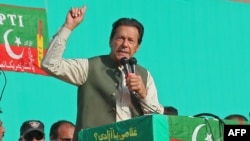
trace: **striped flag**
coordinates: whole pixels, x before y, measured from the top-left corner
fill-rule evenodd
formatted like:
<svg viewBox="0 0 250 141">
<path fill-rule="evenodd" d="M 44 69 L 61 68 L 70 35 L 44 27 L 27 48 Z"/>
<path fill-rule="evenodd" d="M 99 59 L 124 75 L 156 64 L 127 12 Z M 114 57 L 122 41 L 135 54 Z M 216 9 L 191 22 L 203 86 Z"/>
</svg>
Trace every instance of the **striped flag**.
<svg viewBox="0 0 250 141">
<path fill-rule="evenodd" d="M 0 69 L 8 71 L 25 72 L 44 75 L 48 75 L 40 68 L 40 64 L 48 46 L 48 30 L 46 14 L 46 10 L 41 8 L 36 8 L 24 7 L 9 5 L 4 5 L 0 4 Z"/>
</svg>

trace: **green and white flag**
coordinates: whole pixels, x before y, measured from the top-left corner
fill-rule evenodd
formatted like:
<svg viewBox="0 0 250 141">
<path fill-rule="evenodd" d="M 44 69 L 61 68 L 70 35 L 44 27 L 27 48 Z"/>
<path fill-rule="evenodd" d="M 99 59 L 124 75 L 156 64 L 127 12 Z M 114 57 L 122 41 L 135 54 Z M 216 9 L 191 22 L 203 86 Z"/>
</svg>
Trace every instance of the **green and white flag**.
<svg viewBox="0 0 250 141">
<path fill-rule="evenodd" d="M 47 75 L 40 67 L 41 61 L 45 53 L 48 46 L 48 30 L 46 14 L 46 10 L 41 8 L 22 7 L 18 6 L 0 4 L 0 69 L 8 71 L 25 72 L 37 74 Z"/>
<path fill-rule="evenodd" d="M 198 118 L 183 116 L 168 116 L 169 129 L 171 141 L 176 141 L 174 140 L 183 141 L 223 141 L 223 133 L 222 128 L 223 130 L 223 124 L 220 123 L 217 119 L 209 118 Z"/>
</svg>

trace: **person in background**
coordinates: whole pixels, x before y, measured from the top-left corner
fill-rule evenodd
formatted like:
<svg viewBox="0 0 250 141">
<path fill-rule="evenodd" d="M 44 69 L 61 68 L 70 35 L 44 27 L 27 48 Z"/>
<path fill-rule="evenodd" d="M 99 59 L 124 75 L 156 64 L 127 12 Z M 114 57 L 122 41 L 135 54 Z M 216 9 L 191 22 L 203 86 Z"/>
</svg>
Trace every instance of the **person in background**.
<svg viewBox="0 0 250 141">
<path fill-rule="evenodd" d="M 241 122 L 244 121 L 248 121 L 248 119 L 244 116 L 240 114 L 231 114 L 227 116 L 223 119 L 230 120 L 237 120 Z"/>
<path fill-rule="evenodd" d="M 0 119 L 0 141 L 3 141 L 4 133 L 5 135 L 5 130 L 3 124 L 3 123 Z"/>
<path fill-rule="evenodd" d="M 19 141 L 45 141 L 45 137 L 44 126 L 43 122 L 42 122 L 38 120 L 28 120 L 22 123 L 24 124 L 21 125 L 20 132 L 20 136 Z"/>
<path fill-rule="evenodd" d="M 153 78 L 148 70 L 140 65 L 133 64 L 131 68 L 134 66 L 136 71 L 131 73 L 127 67 L 129 62 L 136 62 L 132 58 L 139 48 L 141 43 L 144 32 L 144 27 L 140 22 L 133 18 L 120 18 L 113 23 L 109 41 L 110 53 L 89 58 L 75 59 L 67 59 L 63 58 L 63 55 L 68 38 L 73 30 L 83 21 L 86 10 L 86 6 L 70 9 L 67 14 L 66 19 L 62 27 L 53 38 L 49 45 L 47 52 L 44 57 L 41 64 L 43 70 L 44 70 L 50 75 L 64 81 L 77 86 L 78 87 L 77 104 L 77 117 L 75 125 L 76 125 L 73 140 L 77 141 L 78 133 L 81 129 L 90 128 L 125 120 L 144 115 L 145 114 L 163 114 L 163 106 L 159 103 L 158 99 L 157 90 Z"/>
<path fill-rule="evenodd" d="M 65 120 L 60 120 L 52 124 L 52 126 L 50 128 L 50 141 L 72 141 L 75 128 L 75 126 L 72 122 Z"/>
<path fill-rule="evenodd" d="M 175 107 L 171 106 L 164 106 L 164 115 L 178 115 L 178 111 Z"/>
</svg>

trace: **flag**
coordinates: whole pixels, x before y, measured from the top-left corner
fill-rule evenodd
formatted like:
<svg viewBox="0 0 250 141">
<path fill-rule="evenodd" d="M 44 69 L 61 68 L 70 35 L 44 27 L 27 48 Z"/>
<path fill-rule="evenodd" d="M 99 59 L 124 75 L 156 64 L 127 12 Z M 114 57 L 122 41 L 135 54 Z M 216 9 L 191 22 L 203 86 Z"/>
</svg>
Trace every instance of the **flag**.
<svg viewBox="0 0 250 141">
<path fill-rule="evenodd" d="M 48 45 L 48 30 L 46 14 L 46 10 L 42 8 L 20 7 L 21 6 L 6 5 L 0 4 L 0 67 L 2 70 L 9 71 L 24 72 L 44 75 L 48 75 L 41 68 L 40 64 L 43 57 L 46 52 Z"/>
<path fill-rule="evenodd" d="M 169 125 L 170 139 L 172 141 L 222 141 L 223 132 L 222 131 L 223 125 L 220 125 L 219 121 L 216 119 L 209 118 L 211 119 L 205 118 L 196 118 L 184 116 L 168 116 L 168 121 Z"/>
</svg>

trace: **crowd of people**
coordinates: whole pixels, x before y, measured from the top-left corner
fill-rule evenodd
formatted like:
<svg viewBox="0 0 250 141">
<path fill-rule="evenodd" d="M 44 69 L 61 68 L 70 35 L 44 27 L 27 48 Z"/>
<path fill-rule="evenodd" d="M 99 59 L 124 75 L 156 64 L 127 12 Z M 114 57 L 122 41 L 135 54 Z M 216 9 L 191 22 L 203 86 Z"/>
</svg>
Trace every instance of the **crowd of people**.
<svg viewBox="0 0 250 141">
<path fill-rule="evenodd" d="M 23 122 L 20 128 L 20 134 L 19 141 L 45 141 L 45 132 L 44 127 L 45 127 L 43 122 L 39 120 L 28 120 Z M 59 120 L 51 125 L 50 130 L 49 137 L 49 141 L 72 141 L 73 137 L 73 134 L 75 129 L 75 125 L 71 122 L 67 120 Z"/>
</svg>

